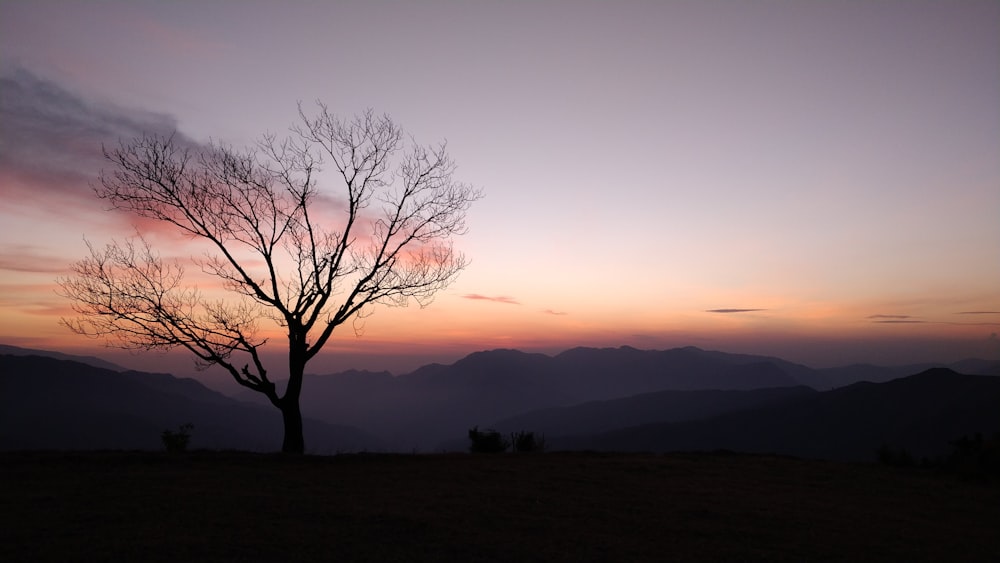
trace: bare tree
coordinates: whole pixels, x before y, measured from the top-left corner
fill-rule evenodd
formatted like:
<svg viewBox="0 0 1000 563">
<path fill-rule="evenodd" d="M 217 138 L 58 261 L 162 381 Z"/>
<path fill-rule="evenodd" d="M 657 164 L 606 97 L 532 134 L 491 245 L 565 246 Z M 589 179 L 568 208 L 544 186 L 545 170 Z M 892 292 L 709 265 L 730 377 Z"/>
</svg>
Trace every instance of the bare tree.
<svg viewBox="0 0 1000 563">
<path fill-rule="evenodd" d="M 58 280 L 62 294 L 72 299 L 76 318 L 62 320 L 74 332 L 108 340 L 111 345 L 135 349 L 186 348 L 196 356 L 199 367 L 220 365 L 241 385 L 265 395 L 284 415 L 283 452 L 302 453 L 305 447 L 299 402 L 305 366 L 326 344 L 337 327 L 365 316 L 374 304 L 401 306 L 413 299 L 423 307 L 467 265 L 464 256 L 452 249 L 452 237 L 465 232 L 465 214 L 481 192 L 452 178 L 456 167 L 444 144 L 428 148 L 409 140 L 391 118 L 368 111 L 348 121 L 337 118 L 322 103 L 313 117 L 298 108 L 301 120 L 286 140 L 267 134 L 255 147 L 241 151 L 218 144 L 198 147 L 171 137 L 144 136 L 104 151 L 114 170 L 102 174 L 94 190 L 114 208 L 166 224 L 193 239 L 207 243 L 209 250 L 191 262 L 222 282 L 228 297 L 211 300 L 193 286 L 184 286 L 184 263 L 161 258 L 141 235 L 98 249 L 88 243 L 90 256 L 72 265 L 72 275 Z M 270 378 L 260 351 L 267 343 L 260 323 L 279 325 L 288 338 L 288 383 L 282 395 Z M 327 166 L 347 192 L 332 200 L 317 187 L 321 166 Z M 320 211 L 335 207 L 335 220 Z"/>
</svg>

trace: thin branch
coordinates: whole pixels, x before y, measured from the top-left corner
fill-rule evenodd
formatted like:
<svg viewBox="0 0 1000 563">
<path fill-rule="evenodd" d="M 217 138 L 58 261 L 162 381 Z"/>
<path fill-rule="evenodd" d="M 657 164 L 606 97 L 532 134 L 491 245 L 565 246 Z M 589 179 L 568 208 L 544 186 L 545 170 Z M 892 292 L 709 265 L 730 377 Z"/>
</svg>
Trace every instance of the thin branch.
<svg viewBox="0 0 1000 563">
<path fill-rule="evenodd" d="M 104 151 L 112 169 L 103 173 L 94 191 L 118 210 L 168 224 L 191 238 L 207 242 L 211 250 L 193 262 L 231 293 L 223 300 L 209 300 L 196 288 L 184 285 L 184 265 L 163 260 L 140 235 L 99 249 L 87 243 L 91 255 L 73 265 L 72 275 L 59 280 L 61 293 L 72 299 L 77 317 L 62 321 L 73 331 L 126 347 L 143 349 L 186 348 L 202 367 L 219 364 L 241 385 L 265 394 L 276 406 L 297 398 L 302 370 L 345 321 L 367 317 L 373 305 L 403 306 L 413 299 L 423 307 L 468 264 L 452 245 L 452 238 L 465 232 L 465 214 L 482 193 L 453 179 L 456 167 L 443 144 L 425 148 L 412 141 L 405 151 L 403 130 L 388 117 L 369 110 L 347 121 L 336 117 L 320 102 L 314 116 L 299 107 L 300 121 L 287 140 L 265 134 L 255 147 L 243 151 L 215 143 L 199 146 L 175 136 L 146 135 Z M 259 351 L 268 343 L 260 323 L 273 321 L 287 333 L 292 375 L 285 397 L 277 396 Z M 323 165 L 329 165 L 343 186 L 343 205 L 334 216 L 316 206 L 321 196 L 319 181 Z"/>
</svg>

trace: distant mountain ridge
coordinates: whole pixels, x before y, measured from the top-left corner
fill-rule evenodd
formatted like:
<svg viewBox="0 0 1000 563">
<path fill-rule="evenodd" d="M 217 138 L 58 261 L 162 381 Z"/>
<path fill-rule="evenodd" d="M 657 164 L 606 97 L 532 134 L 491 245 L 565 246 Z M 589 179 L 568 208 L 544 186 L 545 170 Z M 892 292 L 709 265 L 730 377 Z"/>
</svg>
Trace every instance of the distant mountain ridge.
<svg viewBox="0 0 1000 563">
<path fill-rule="evenodd" d="M 917 458 L 938 456 L 947 453 L 950 441 L 979 432 L 988 435 L 1000 431 L 1000 377 L 960 374 L 946 368 L 933 368 L 917 374 L 883 383 L 864 382 L 791 400 L 702 419 L 641 425 L 587 436 L 580 435 L 555 438 L 552 442 L 559 448 L 623 451 L 729 450 L 860 461 L 873 459 L 877 449 L 883 445 L 905 449 Z"/>
<path fill-rule="evenodd" d="M 560 436 L 599 433 L 610 428 L 627 428 L 656 423 L 663 423 L 705 419 L 725 413 L 792 401 L 820 393 L 806 386 L 743 390 L 708 390 L 662 391 L 646 393 L 624 398 L 601 401 L 593 401 L 567 407 L 558 407 L 534 411 L 497 421 L 489 426 L 497 430 L 509 433 L 527 429 L 550 436 Z"/>
<path fill-rule="evenodd" d="M 53 351 L 31 349 L 8 345 L 0 344 L 0 354 L 4 354 L 18 356 L 33 355 L 77 362 L 114 371 L 122 372 L 127 371 L 127 369 L 111 362 L 92 356 L 84 356 L 74 355 Z"/>
<path fill-rule="evenodd" d="M 731 416 L 756 411 L 766 419 L 769 408 L 817 400 L 821 406 L 830 394 L 816 392 L 867 378 L 873 382 L 896 380 L 920 371 L 912 367 L 851 366 L 820 370 L 772 357 L 707 351 L 692 347 L 658 351 L 630 348 L 580 348 L 552 356 L 506 349 L 476 352 L 450 365 L 429 364 L 403 376 L 355 370 L 329 375 L 307 375 L 302 396 L 303 413 L 319 426 L 320 440 L 310 439 L 307 428 L 307 443 L 328 450 L 366 449 L 398 451 L 464 449 L 465 431 L 474 426 L 545 432 L 556 446 L 560 443 L 601 450 L 620 438 L 620 447 L 654 448 L 691 445 L 683 441 L 656 440 L 643 442 L 634 436 L 648 431 L 656 435 L 668 425 L 692 425 L 690 435 L 705 438 L 701 443 L 714 444 L 696 426 L 704 421 L 724 422 Z M 225 436 L 241 435 L 238 448 L 267 449 L 264 443 L 280 442 L 280 417 L 261 395 L 248 391 L 237 401 L 208 389 L 196 381 L 162 374 L 123 371 L 102 377 L 144 409 L 108 410 L 119 401 L 101 402 L 90 385 L 82 388 L 81 402 L 93 417 L 110 416 L 121 423 L 129 417 L 145 420 L 144 447 L 156 447 L 159 431 L 187 421 L 186 413 L 200 413 L 205 430 L 200 437 L 203 447 L 225 447 L 212 428 L 225 426 Z M 79 405 L 54 399 L 63 391 L 50 391 L 73 383 L 52 381 L 27 390 L 26 396 L 65 423 L 73 417 L 59 413 L 80 410 Z M 1000 362 L 970 360 L 960 363 L 967 368 L 1000 373 Z M 239 410 L 234 419 L 259 421 L 225 425 L 222 417 L 209 417 L 213 406 L 224 412 Z M 16 381 L 0 388 L 0 406 L 6 405 L 14 385 L 25 385 Z M 337 429 L 355 429 L 353 436 L 326 440 Z M 39 367 L 34 372 L 24 371 L 43 383 L 46 370 Z M 898 398 L 885 397 L 887 413 Z M 7 364 L 0 364 L 0 376 L 8 375 Z M 149 414 L 158 412 L 155 424 L 148 424 Z M 735 441 L 755 447 L 767 444 Z M 72 368 L 93 377 L 85 368 Z"/>
<path fill-rule="evenodd" d="M 859 381 L 862 377 L 876 382 L 886 381 L 916 373 L 927 366 L 894 367 L 859 366 L 818 370 L 772 357 L 707 351 L 692 346 L 661 351 L 630 348 L 585 348 L 580 346 L 553 356 L 506 349 L 476 352 L 450 365 L 432 364 L 397 378 L 384 374 L 367 376 L 356 372 L 347 378 L 339 375 L 307 376 L 302 410 L 324 420 L 366 428 L 400 448 L 436 448 L 462 438 L 467 428 L 495 423 L 520 414 L 547 408 L 568 407 L 591 401 L 604 401 L 663 391 L 688 391 L 703 390 L 730 391 L 807 386 L 821 390 Z M 1000 362 L 978 362 L 984 366 L 1000 366 Z"/>
<path fill-rule="evenodd" d="M 434 448 L 471 427 L 516 414 L 549 407 L 568 406 L 587 401 L 620 398 L 653 391 L 710 389 L 737 390 L 800 385 L 797 381 L 771 361 L 729 362 L 696 349 L 646 351 L 624 347 L 611 349 L 576 348 L 555 356 L 508 350 L 497 350 L 474 353 L 450 365 L 431 364 L 406 375 L 393 377 L 383 374 L 364 374 L 307 376 L 302 397 L 303 412 L 324 420 L 368 429 L 401 450 Z"/>
<path fill-rule="evenodd" d="M 278 451 L 282 440 L 281 418 L 277 411 L 238 401 L 211 390 L 192 379 L 178 379 L 168 375 L 132 371 L 118 372 L 73 361 L 40 356 L 0 354 L 0 450 L 35 449 L 163 449 L 159 434 L 164 430 L 175 430 L 180 424 L 193 423 L 191 448 L 238 449 L 257 451 Z M 381 449 L 382 442 L 356 429 L 308 419 L 303 422 L 311 439 L 310 452 L 333 453 L 339 450 Z"/>
</svg>

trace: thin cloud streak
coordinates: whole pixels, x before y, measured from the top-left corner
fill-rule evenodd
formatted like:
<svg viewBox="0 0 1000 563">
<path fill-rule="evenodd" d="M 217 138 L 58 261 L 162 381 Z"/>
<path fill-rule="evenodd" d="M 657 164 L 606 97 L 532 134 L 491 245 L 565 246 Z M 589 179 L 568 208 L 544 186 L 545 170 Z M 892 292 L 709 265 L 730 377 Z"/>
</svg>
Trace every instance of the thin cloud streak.
<svg viewBox="0 0 1000 563">
<path fill-rule="evenodd" d="M 567 312 L 561 311 L 557 311 L 550 309 L 546 309 L 542 312 L 549 315 L 559 316 L 563 316 L 568 314 Z"/>
<path fill-rule="evenodd" d="M 489 301 L 506 304 L 521 305 L 518 301 L 512 297 L 508 296 L 487 296 L 479 294 L 467 294 L 462 296 L 463 298 L 473 300 L 480 300 Z"/>
<path fill-rule="evenodd" d="M 55 274 L 65 274 L 69 272 L 69 265 L 67 261 L 41 252 L 24 245 L 13 245 L 0 248 L 0 270 L 28 273 Z"/>
<path fill-rule="evenodd" d="M 876 314 L 865 317 L 875 324 L 924 324 L 943 325 L 966 326 L 1000 326 L 1000 322 L 962 322 L 939 320 L 925 320 L 914 317 L 910 315 L 894 314 Z M 954 314 L 961 315 L 979 315 L 1000 314 L 1000 312 L 992 311 L 968 311 Z"/>
<path fill-rule="evenodd" d="M 767 311 L 767 309 L 759 308 L 722 308 L 718 309 L 714 309 L 706 310 L 703 312 L 712 313 L 727 314 L 752 312 Z"/>
<path fill-rule="evenodd" d="M 965 311 L 961 312 L 954 313 L 960 315 L 985 315 L 1000 314 L 1000 311 Z"/>
</svg>

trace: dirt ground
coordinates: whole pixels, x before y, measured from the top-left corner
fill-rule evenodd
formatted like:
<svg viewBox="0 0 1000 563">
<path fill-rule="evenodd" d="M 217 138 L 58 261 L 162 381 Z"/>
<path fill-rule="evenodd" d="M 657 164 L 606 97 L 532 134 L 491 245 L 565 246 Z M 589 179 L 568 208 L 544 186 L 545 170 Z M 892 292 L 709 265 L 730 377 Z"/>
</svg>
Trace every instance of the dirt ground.
<svg viewBox="0 0 1000 563">
<path fill-rule="evenodd" d="M 11 561 L 603 561 L 1000 561 L 1000 485 L 965 481 L 924 470 L 722 453 L 651 455 L 581 453 L 393 455 L 381 454 L 290 457 L 241 453 L 197 452 L 177 455 L 131 452 L 77 453 L 0 453 L 0 561 Z"/>
</svg>

